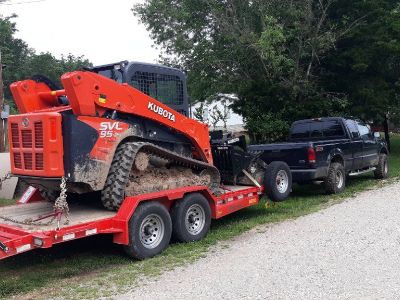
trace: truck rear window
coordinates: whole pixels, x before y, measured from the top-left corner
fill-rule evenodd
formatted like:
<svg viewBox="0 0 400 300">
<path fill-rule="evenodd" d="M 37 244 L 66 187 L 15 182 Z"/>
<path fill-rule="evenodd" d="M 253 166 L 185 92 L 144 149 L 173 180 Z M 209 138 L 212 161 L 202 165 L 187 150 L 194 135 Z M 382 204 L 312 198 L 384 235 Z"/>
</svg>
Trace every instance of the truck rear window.
<svg viewBox="0 0 400 300">
<path fill-rule="evenodd" d="M 291 130 L 290 139 L 309 139 L 330 138 L 336 138 L 343 137 L 345 134 L 342 126 L 340 122 L 336 120 L 330 120 L 326 121 L 311 121 L 294 123 Z"/>
</svg>

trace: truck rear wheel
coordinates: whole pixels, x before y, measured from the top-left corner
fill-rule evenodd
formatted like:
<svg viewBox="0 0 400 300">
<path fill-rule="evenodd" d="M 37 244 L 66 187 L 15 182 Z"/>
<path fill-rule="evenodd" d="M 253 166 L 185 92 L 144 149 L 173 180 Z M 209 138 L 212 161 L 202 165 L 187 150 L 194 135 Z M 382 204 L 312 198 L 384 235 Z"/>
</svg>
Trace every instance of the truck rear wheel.
<svg viewBox="0 0 400 300">
<path fill-rule="evenodd" d="M 101 193 L 101 200 L 105 208 L 109 210 L 116 210 L 119 208 L 125 197 L 125 192 L 129 177 L 134 161 L 133 157 L 135 153 L 134 147 L 132 143 L 127 142 L 119 145 L 116 150 L 114 156 L 106 181 L 105 185 Z"/>
<path fill-rule="evenodd" d="M 176 202 L 172 210 L 171 215 L 173 226 L 173 239 L 182 242 L 187 242 L 198 241 L 204 238 L 207 234 L 209 230 L 211 222 L 211 211 L 210 206 L 206 198 L 199 193 L 187 194 L 182 200 Z"/>
<path fill-rule="evenodd" d="M 345 172 L 343 165 L 341 163 L 333 162 L 335 163 L 331 163 L 329 167 L 327 176 L 324 181 L 325 187 L 326 190 L 328 194 L 334 194 L 341 193 L 345 188 L 346 175 Z"/>
<path fill-rule="evenodd" d="M 285 200 L 289 195 L 291 191 L 292 185 L 292 177 L 289 166 L 284 162 L 278 161 L 274 161 L 269 164 L 265 172 L 264 183 L 267 196 L 274 202 L 280 202 Z"/>
<path fill-rule="evenodd" d="M 161 204 L 157 202 L 149 201 L 151 202 L 145 202 L 139 205 L 131 218 L 129 222 L 129 244 L 123 247 L 124 249 L 129 256 L 140 260 L 152 257 L 163 252 L 169 244 L 171 238 L 172 228 L 171 218 L 167 209 Z"/>
<path fill-rule="evenodd" d="M 374 172 L 374 175 L 376 179 L 384 179 L 388 177 L 389 168 L 386 154 L 383 153 L 379 155 L 379 161 L 377 166 Z"/>
</svg>

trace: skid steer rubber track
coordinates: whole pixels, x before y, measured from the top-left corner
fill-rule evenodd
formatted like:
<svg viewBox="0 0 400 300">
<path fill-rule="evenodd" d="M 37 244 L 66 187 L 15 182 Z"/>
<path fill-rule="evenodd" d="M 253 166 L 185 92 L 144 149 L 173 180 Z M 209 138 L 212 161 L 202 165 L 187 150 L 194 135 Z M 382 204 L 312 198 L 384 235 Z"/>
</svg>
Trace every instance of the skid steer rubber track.
<svg viewBox="0 0 400 300">
<path fill-rule="evenodd" d="M 125 191 L 128 183 L 129 177 L 131 171 L 136 157 L 139 152 L 143 152 L 152 156 L 166 160 L 170 164 L 190 169 L 197 173 L 205 173 L 210 176 L 210 181 L 209 188 L 213 191 L 218 189 L 220 185 L 220 174 L 217 168 L 205 162 L 181 155 L 150 143 L 144 142 L 126 142 L 119 145 L 115 153 L 107 178 L 104 188 L 101 193 L 101 199 L 104 207 L 110 210 L 117 210 L 120 206 L 125 197 Z"/>
</svg>

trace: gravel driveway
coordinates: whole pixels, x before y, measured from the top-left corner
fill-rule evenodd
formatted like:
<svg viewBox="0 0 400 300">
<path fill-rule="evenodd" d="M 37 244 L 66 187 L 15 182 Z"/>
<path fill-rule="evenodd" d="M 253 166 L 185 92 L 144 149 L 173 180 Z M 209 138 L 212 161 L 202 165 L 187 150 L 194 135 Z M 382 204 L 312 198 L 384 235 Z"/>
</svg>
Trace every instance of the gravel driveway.
<svg viewBox="0 0 400 300">
<path fill-rule="evenodd" d="M 316 213 L 293 220 L 270 226 L 261 226 L 228 242 L 229 248 L 217 248 L 217 251 L 191 265 L 166 272 L 155 281 L 151 281 L 127 294 L 118 297 L 118 299 L 400 299 L 400 182 L 377 190 L 364 192 L 349 200 Z"/>
</svg>

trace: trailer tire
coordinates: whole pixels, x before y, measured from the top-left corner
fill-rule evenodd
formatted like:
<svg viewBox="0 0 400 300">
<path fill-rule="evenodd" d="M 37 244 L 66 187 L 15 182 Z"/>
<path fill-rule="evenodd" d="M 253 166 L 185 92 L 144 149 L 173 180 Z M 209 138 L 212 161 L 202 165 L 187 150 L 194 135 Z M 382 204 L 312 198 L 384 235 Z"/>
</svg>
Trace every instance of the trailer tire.
<svg viewBox="0 0 400 300">
<path fill-rule="evenodd" d="M 387 159 L 387 155 L 383 153 L 382 152 L 379 156 L 379 161 L 374 172 L 374 177 L 377 179 L 384 179 L 388 177 L 389 167 Z"/>
<path fill-rule="evenodd" d="M 334 163 L 331 163 L 328 169 L 328 173 L 326 178 L 324 180 L 325 189 L 328 194 L 337 194 L 343 192 L 345 188 L 346 178 L 346 176 L 344 168 L 342 164 L 337 162 L 332 162 Z"/>
<path fill-rule="evenodd" d="M 125 197 L 125 191 L 126 187 L 133 164 L 134 159 L 133 158 L 135 152 L 134 147 L 132 143 L 127 142 L 125 143 L 121 143 L 117 148 L 114 155 L 106 181 L 103 189 L 101 192 L 101 200 L 103 205 L 106 209 L 114 211 L 118 209 L 122 203 Z"/>
<path fill-rule="evenodd" d="M 172 235 L 174 240 L 180 242 L 189 242 L 198 241 L 204 238 L 207 234 L 209 230 L 211 222 L 211 208 L 206 198 L 201 193 L 192 193 L 185 196 L 182 200 L 176 201 L 172 210 L 171 215 L 173 226 L 173 231 Z"/>
<path fill-rule="evenodd" d="M 124 247 L 125 252 L 130 256 L 136 259 L 141 260 L 152 257 L 159 254 L 166 249 L 170 242 L 172 231 L 172 222 L 168 211 L 163 205 L 158 202 L 152 201 L 146 201 L 138 206 L 129 222 L 129 244 Z"/>
<path fill-rule="evenodd" d="M 275 202 L 279 202 L 283 201 L 288 198 L 292 188 L 292 175 L 289 166 L 284 162 L 278 161 L 274 161 L 269 164 L 266 169 L 264 179 L 264 183 L 266 194 L 271 200 Z"/>
</svg>

